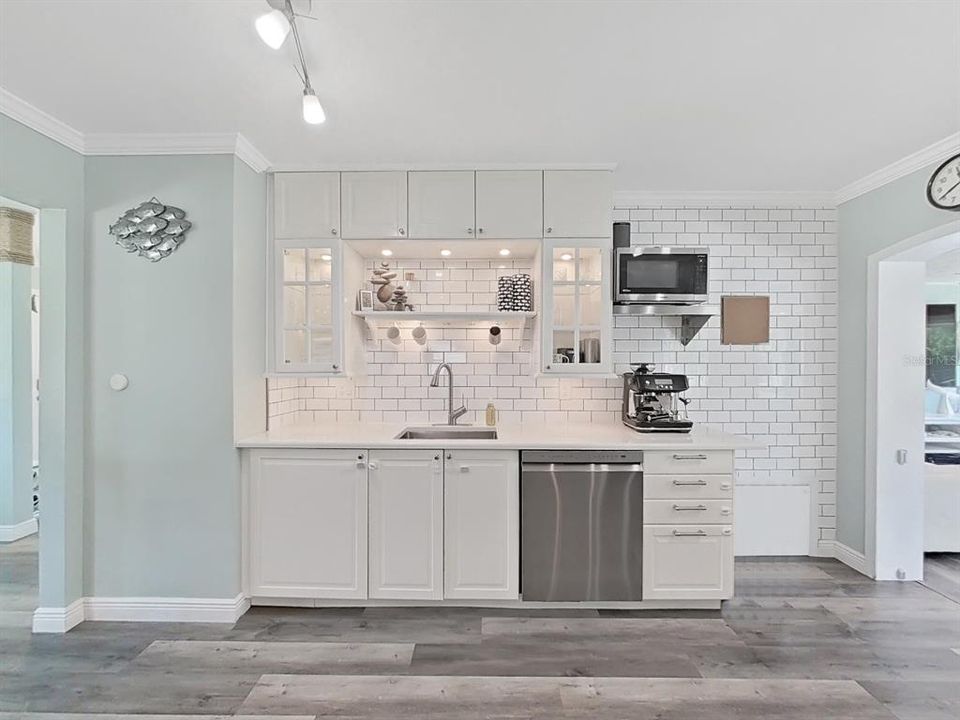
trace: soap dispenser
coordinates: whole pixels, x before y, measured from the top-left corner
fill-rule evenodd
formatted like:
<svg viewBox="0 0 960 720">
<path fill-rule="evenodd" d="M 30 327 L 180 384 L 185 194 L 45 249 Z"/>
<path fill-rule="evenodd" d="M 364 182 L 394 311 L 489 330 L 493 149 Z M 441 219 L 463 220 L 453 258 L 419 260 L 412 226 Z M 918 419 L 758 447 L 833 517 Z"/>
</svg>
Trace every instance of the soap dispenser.
<svg viewBox="0 0 960 720">
<path fill-rule="evenodd" d="M 494 404 L 491 401 L 486 407 L 485 418 L 485 422 L 487 426 L 492 427 L 496 426 L 497 418 L 497 411 Z"/>
</svg>

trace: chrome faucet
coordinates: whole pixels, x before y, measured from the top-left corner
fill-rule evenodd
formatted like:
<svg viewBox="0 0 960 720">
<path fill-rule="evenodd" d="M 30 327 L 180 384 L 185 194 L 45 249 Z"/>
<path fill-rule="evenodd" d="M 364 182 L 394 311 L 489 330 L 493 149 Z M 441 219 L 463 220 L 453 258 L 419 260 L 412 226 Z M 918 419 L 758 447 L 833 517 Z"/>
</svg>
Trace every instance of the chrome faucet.
<svg viewBox="0 0 960 720">
<path fill-rule="evenodd" d="M 454 385 L 453 372 L 451 366 L 447 363 L 441 363 L 436 369 L 433 375 L 430 383 L 430 387 L 439 387 L 440 381 L 440 374 L 443 369 L 446 369 L 448 374 L 448 420 L 447 424 L 452 426 L 457 424 L 457 419 L 467 412 L 466 407 L 462 405 L 458 408 L 454 409 L 453 404 L 453 389 Z"/>
</svg>

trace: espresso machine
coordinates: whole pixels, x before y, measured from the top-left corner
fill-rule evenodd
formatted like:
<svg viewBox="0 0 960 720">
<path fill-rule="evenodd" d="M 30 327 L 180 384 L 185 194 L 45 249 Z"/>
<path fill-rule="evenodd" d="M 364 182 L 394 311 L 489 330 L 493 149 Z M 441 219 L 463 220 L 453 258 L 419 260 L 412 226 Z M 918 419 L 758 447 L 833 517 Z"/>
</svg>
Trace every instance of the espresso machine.
<svg viewBox="0 0 960 720">
<path fill-rule="evenodd" d="M 632 372 L 624 373 L 623 378 L 622 421 L 628 427 L 640 432 L 664 432 L 685 433 L 691 431 L 693 423 L 687 419 L 686 408 L 689 401 L 680 395 L 689 389 L 688 378 L 683 374 L 652 373 L 650 364 L 641 364 Z"/>
</svg>

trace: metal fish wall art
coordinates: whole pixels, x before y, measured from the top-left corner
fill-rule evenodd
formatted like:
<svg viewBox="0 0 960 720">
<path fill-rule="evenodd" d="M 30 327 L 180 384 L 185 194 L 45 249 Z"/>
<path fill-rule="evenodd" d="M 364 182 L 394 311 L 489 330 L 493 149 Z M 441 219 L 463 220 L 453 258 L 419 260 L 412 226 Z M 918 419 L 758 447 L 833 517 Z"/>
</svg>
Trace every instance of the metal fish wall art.
<svg viewBox="0 0 960 720">
<path fill-rule="evenodd" d="M 130 253 L 135 253 L 153 262 L 158 262 L 173 253 L 182 243 L 192 223 L 185 219 L 186 212 L 178 207 L 164 205 L 154 196 L 149 200 L 125 212 L 109 229 L 109 233 L 115 237 L 115 243 Z"/>
</svg>

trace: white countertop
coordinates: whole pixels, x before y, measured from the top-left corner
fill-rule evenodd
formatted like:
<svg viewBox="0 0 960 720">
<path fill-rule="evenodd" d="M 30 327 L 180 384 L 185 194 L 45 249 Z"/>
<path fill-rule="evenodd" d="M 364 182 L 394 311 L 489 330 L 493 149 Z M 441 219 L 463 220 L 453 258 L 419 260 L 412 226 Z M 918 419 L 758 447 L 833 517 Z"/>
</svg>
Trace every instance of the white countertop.
<svg viewBox="0 0 960 720">
<path fill-rule="evenodd" d="M 401 440 L 395 438 L 404 428 L 418 426 L 396 423 L 379 424 L 367 423 L 339 423 L 286 426 L 239 440 L 237 446 L 243 448 L 400 448 L 423 449 L 559 449 L 582 450 L 598 449 L 617 450 L 695 449 L 702 450 L 733 450 L 761 446 L 748 438 L 695 427 L 691 433 L 638 433 L 620 424 L 601 423 L 579 424 L 562 422 L 554 424 L 522 424 L 497 426 L 498 438 L 494 440 L 443 439 Z"/>
</svg>

